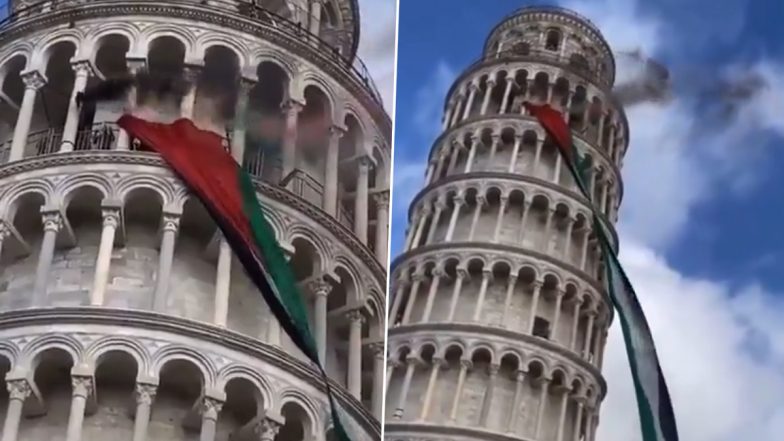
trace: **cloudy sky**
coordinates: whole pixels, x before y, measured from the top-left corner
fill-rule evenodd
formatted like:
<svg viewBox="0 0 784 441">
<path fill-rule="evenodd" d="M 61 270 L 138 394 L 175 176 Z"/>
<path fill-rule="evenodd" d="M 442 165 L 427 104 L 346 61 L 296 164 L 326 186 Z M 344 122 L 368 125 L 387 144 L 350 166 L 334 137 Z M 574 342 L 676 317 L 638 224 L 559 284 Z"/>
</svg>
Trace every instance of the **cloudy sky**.
<svg viewBox="0 0 784 441">
<path fill-rule="evenodd" d="M 616 51 L 640 49 L 669 66 L 676 84 L 674 99 L 665 105 L 640 105 L 627 110 L 633 138 L 624 165 L 625 194 L 620 214 L 621 258 L 645 309 L 671 391 L 682 441 L 781 441 L 784 428 L 784 322 L 779 316 L 784 313 L 784 173 L 784 42 L 777 29 L 784 18 L 784 5 L 778 0 L 560 0 L 561 5 L 572 8 L 596 22 Z M 393 255 L 400 251 L 409 202 L 422 183 L 425 158 L 436 136 L 445 93 L 460 70 L 478 57 L 485 37 L 494 24 L 522 2 L 457 0 L 401 1 L 393 210 Z M 608 345 L 604 372 L 610 388 L 602 409 L 598 441 L 639 441 L 640 437 L 628 364 L 616 320 Z M 749 70 L 765 80 L 767 89 L 726 116 L 713 88 L 722 78 L 735 78 Z M 628 76 L 630 67 L 621 63 L 619 77 Z"/>
<path fill-rule="evenodd" d="M 394 0 L 359 0 L 360 10 L 360 44 L 358 50 L 358 54 L 369 70 L 380 92 L 386 109 L 391 115 L 394 102 L 394 81 L 396 20 L 396 4 Z"/>
</svg>

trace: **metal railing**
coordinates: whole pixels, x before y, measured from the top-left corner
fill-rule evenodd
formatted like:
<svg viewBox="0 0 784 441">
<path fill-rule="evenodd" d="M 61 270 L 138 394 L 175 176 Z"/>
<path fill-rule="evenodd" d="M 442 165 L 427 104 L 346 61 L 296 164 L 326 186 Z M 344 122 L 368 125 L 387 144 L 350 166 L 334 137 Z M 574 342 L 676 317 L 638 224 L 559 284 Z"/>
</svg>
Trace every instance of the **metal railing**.
<svg viewBox="0 0 784 441">
<path fill-rule="evenodd" d="M 379 105 L 383 104 L 380 93 L 365 64 L 359 57 L 355 55 L 348 57 L 342 54 L 336 46 L 337 42 L 331 43 L 319 36 L 311 33 L 301 22 L 296 22 L 291 19 L 257 5 L 236 0 L 166 0 L 174 4 L 180 3 L 191 4 L 198 3 L 200 8 L 211 9 L 225 13 L 229 13 L 258 21 L 285 34 L 298 41 L 304 41 L 311 45 L 320 55 L 328 58 L 350 75 L 356 77 L 366 88 L 370 93 L 372 97 Z M 44 0 L 13 10 L 6 4 L 6 15 L 0 22 L 0 31 L 4 28 L 8 27 L 21 20 L 48 12 L 64 10 L 73 7 L 81 7 L 88 6 L 91 2 L 84 0 Z M 299 9 L 300 13 L 310 15 L 309 11 Z M 141 4 L 142 0 L 136 1 Z"/>
<path fill-rule="evenodd" d="M 542 61 L 550 63 L 563 65 L 568 67 L 569 71 L 577 74 L 588 80 L 609 85 L 610 77 L 607 72 L 601 73 L 597 70 L 578 62 L 570 56 L 562 55 L 559 53 L 541 49 L 521 50 L 509 49 L 494 53 L 485 54 L 481 58 L 470 65 L 464 72 L 472 71 L 474 68 L 490 61 L 497 60 L 511 61 L 515 60 L 526 61 Z"/>
</svg>

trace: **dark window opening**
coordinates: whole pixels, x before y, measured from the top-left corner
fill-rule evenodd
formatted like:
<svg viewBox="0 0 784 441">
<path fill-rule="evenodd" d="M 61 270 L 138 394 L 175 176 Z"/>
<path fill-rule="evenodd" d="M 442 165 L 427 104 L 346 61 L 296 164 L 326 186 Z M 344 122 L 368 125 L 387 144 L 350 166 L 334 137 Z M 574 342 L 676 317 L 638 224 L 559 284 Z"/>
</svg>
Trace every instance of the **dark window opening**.
<svg viewBox="0 0 784 441">
<path fill-rule="evenodd" d="M 546 339 L 549 339 L 550 335 L 550 322 L 543 318 L 539 317 L 535 317 L 534 321 L 533 334 L 534 336 L 539 337 Z"/>
<path fill-rule="evenodd" d="M 545 45 L 545 49 L 553 51 L 557 51 L 560 49 L 561 41 L 561 35 L 559 31 L 555 30 L 550 30 L 547 34 Z"/>
</svg>

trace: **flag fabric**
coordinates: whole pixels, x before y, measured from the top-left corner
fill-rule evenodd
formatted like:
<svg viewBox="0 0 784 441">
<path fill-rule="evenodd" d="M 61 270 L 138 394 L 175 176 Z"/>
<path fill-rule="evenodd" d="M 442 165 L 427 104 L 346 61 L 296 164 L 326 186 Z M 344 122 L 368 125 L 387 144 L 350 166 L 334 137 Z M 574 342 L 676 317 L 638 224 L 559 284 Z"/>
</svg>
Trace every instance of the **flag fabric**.
<svg viewBox="0 0 784 441">
<path fill-rule="evenodd" d="M 665 379 L 659 362 L 651 332 L 643 311 L 632 285 L 624 271 L 610 242 L 606 226 L 594 208 L 593 215 L 594 228 L 599 240 L 605 266 L 609 295 L 618 313 L 632 375 L 637 401 L 643 441 L 678 441 L 677 427 L 673 409 Z M 590 201 L 592 200 L 586 181 L 578 168 L 581 161 L 580 156 L 572 142 L 571 132 L 560 112 L 547 105 L 537 105 L 526 102 L 524 105 L 555 142 L 583 195 Z"/>
<path fill-rule="evenodd" d="M 223 139 L 217 134 L 199 129 L 189 119 L 180 119 L 170 124 L 151 122 L 125 114 L 118 121 L 119 126 L 146 146 L 159 154 L 173 171 L 202 203 L 221 230 L 225 239 L 262 295 L 267 304 L 284 331 L 289 335 L 296 346 L 312 361 L 317 365 L 324 380 L 333 418 L 333 428 L 338 441 L 351 441 L 340 419 L 331 387 L 319 358 L 314 337 L 310 329 L 305 306 L 292 271 L 259 202 L 251 178 L 223 147 Z"/>
</svg>

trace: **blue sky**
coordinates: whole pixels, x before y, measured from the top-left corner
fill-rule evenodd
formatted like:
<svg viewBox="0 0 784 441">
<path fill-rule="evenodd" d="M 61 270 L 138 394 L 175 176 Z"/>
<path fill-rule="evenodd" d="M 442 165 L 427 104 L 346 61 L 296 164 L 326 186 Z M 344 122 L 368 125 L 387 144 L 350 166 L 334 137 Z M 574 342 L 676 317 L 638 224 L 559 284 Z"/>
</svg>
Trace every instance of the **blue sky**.
<svg viewBox="0 0 784 441">
<path fill-rule="evenodd" d="M 633 138 L 624 165 L 625 195 L 620 215 L 621 255 L 646 310 L 674 396 L 682 438 L 691 441 L 780 440 L 784 426 L 784 330 L 777 316 L 784 312 L 784 233 L 781 227 L 784 212 L 784 158 L 784 37 L 776 30 L 784 20 L 784 4 L 779 0 L 566 0 L 559 3 L 592 18 L 616 50 L 639 49 L 670 67 L 676 84 L 675 99 L 664 105 L 642 105 L 627 109 Z M 437 134 L 444 95 L 457 74 L 479 56 L 486 35 L 495 24 L 516 7 L 541 2 L 481 1 L 461 0 L 400 1 L 398 52 L 392 254 L 399 252 L 407 220 L 408 203 L 421 185 L 425 158 Z M 604 405 L 599 439 L 606 441 L 637 441 L 636 416 L 628 403 L 633 397 L 618 329 L 611 333 L 605 370 L 611 389 Z M 716 107 L 715 93 L 699 100 L 720 78 L 731 78 L 746 70 L 762 76 L 769 87 L 743 106 L 735 119 L 719 122 L 708 117 Z M 620 65 L 619 77 L 626 75 L 629 66 Z"/>
</svg>

